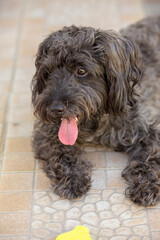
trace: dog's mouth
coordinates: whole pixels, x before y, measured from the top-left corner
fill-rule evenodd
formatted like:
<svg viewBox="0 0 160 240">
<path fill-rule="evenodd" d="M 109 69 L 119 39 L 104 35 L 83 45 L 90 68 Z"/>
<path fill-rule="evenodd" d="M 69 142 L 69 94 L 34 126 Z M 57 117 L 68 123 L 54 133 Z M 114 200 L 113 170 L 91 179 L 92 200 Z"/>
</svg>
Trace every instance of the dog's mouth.
<svg viewBox="0 0 160 240">
<path fill-rule="evenodd" d="M 62 118 L 62 119 L 58 134 L 59 139 L 62 144 L 67 145 L 74 145 L 77 139 L 78 135 L 78 128 L 77 124 L 78 122 L 78 118 L 74 116 L 73 118 L 73 116 L 68 119 L 64 118 Z"/>
</svg>

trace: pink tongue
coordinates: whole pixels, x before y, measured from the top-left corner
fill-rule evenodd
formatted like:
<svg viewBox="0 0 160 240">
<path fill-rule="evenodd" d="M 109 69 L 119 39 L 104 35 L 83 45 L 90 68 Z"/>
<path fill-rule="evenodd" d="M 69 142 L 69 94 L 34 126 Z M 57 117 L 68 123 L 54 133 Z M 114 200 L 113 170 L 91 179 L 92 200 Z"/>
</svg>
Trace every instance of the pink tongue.
<svg viewBox="0 0 160 240">
<path fill-rule="evenodd" d="M 63 118 L 62 120 L 58 134 L 59 140 L 65 145 L 73 145 L 75 142 L 78 136 L 78 129 L 77 124 L 75 118 L 72 117 L 69 121 L 67 119 Z"/>
</svg>

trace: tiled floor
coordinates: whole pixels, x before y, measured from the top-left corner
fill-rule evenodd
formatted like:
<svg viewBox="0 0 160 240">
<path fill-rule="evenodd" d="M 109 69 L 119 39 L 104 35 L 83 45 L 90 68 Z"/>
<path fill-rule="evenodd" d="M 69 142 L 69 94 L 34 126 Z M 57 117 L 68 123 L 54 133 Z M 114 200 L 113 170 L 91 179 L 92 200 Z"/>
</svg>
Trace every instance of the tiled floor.
<svg viewBox="0 0 160 240">
<path fill-rule="evenodd" d="M 1 48 L 0 53 L 0 148 L 1 152 L 0 161 L 0 239 L 7 240 L 54 240 L 58 234 L 72 229 L 76 226 L 80 224 L 88 227 L 93 240 L 151 240 L 160 240 L 160 203 L 151 208 L 144 208 L 136 205 L 129 201 L 124 195 L 125 184 L 121 176 L 121 172 L 127 161 L 127 156 L 119 153 L 109 152 L 104 149 L 87 148 L 88 157 L 95 165 L 93 176 L 93 182 L 91 191 L 83 198 L 72 201 L 61 199 L 50 191 L 49 182 L 34 159 L 31 148 L 31 138 L 33 119 L 30 101 L 30 82 L 34 72 L 34 56 L 37 50 L 37 46 L 47 34 L 65 25 L 77 24 L 80 25 L 89 25 L 106 29 L 114 29 L 116 30 L 142 18 L 147 14 L 156 13 L 160 7 L 159 0 L 80 0 L 0 0 L 0 44 Z"/>
</svg>

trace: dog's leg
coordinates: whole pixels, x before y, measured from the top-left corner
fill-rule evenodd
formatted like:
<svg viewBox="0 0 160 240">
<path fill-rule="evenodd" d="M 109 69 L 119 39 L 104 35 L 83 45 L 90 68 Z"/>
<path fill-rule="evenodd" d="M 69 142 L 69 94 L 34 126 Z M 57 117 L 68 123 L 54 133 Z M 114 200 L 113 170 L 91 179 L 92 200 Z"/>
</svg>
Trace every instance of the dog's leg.
<svg viewBox="0 0 160 240">
<path fill-rule="evenodd" d="M 54 192 L 60 196 L 68 199 L 72 199 L 80 197 L 84 194 L 90 189 L 91 185 L 91 170 L 92 168 L 90 163 L 86 161 L 86 158 L 84 152 L 77 147 L 75 146 L 63 146 L 61 144 L 55 146 L 55 151 L 54 149 L 53 154 L 51 157 L 47 162 L 43 162 L 43 168 L 47 175 L 51 180 L 52 187 Z"/>
<path fill-rule="evenodd" d="M 91 163 L 87 161 L 85 154 L 79 147 L 78 144 L 71 146 L 67 146 L 60 143 L 57 137 L 57 126 L 51 128 L 50 131 L 45 131 L 49 127 L 42 124 L 37 123 L 34 130 L 33 149 L 35 153 L 35 157 L 42 163 L 42 167 L 44 171 L 51 181 L 52 188 L 54 192 L 60 196 L 68 199 L 72 199 L 80 197 L 84 194 L 90 189 L 91 185 L 91 173 L 92 167 Z"/>
<path fill-rule="evenodd" d="M 129 186 L 126 190 L 126 195 L 130 197 L 132 201 L 141 204 L 145 206 L 154 205 L 160 198 L 160 131 L 155 129 L 154 127 L 150 126 L 147 133 L 140 132 L 137 140 L 135 145 L 132 145 L 126 149 L 129 154 L 129 163 L 122 173 L 122 175 L 129 185 Z"/>
<path fill-rule="evenodd" d="M 125 121 L 123 125 L 119 128 L 117 123 L 117 128 L 112 125 L 108 128 L 111 131 L 106 130 L 106 132 L 101 138 L 101 143 L 104 145 L 111 146 L 114 150 L 119 151 L 123 151 L 128 153 L 129 159 L 128 165 L 121 174 L 127 182 L 129 186 L 126 190 L 126 194 L 130 197 L 131 200 L 137 203 L 141 204 L 145 206 L 154 205 L 160 198 L 160 131 L 157 127 L 156 128 L 157 124 L 148 124 L 142 117 L 138 117 L 134 120 L 133 118 L 131 121 Z"/>
</svg>

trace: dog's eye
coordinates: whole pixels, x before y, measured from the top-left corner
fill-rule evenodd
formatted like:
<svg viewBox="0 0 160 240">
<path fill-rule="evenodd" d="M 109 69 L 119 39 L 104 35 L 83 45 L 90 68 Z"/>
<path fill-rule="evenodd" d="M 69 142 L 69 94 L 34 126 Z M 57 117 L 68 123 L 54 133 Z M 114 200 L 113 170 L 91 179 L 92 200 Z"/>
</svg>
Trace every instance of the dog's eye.
<svg viewBox="0 0 160 240">
<path fill-rule="evenodd" d="M 76 71 L 76 75 L 80 77 L 83 77 L 87 75 L 89 73 L 86 71 L 87 70 L 81 67 L 79 67 Z"/>
</svg>

